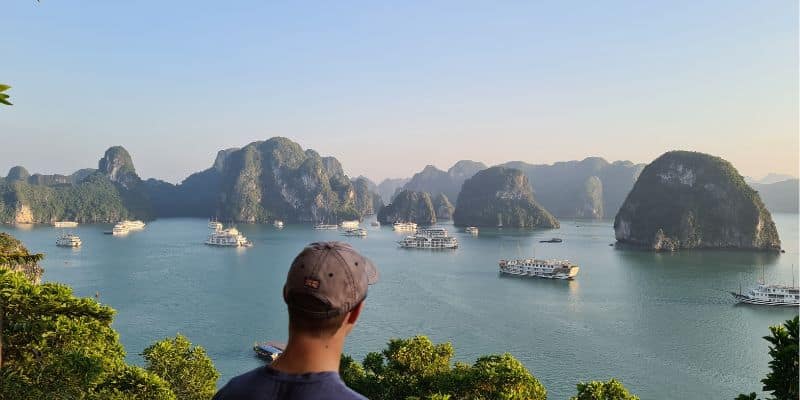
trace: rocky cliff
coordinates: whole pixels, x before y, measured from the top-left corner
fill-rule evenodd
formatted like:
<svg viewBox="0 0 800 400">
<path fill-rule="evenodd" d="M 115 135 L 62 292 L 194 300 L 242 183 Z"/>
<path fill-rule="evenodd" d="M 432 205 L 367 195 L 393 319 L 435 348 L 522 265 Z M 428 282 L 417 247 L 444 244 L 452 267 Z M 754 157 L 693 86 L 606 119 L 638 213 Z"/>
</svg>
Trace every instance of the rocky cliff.
<svg viewBox="0 0 800 400">
<path fill-rule="evenodd" d="M 798 194 L 800 190 L 800 181 L 797 179 L 790 179 L 771 183 L 750 183 L 751 187 L 758 192 L 765 205 L 771 212 L 784 213 L 798 213 Z"/>
<path fill-rule="evenodd" d="M 455 208 L 449 200 L 447 196 L 443 193 L 439 193 L 433 200 L 433 204 L 435 211 L 436 218 L 439 220 L 451 220 Z"/>
<path fill-rule="evenodd" d="M 519 169 L 525 173 L 531 184 L 537 201 L 559 218 L 605 218 L 615 214 L 626 197 L 644 166 L 643 164 L 634 164 L 628 161 L 618 161 L 610 163 L 600 157 L 590 157 L 580 161 L 557 162 L 550 165 L 537 165 L 516 161 L 502 164 L 502 166 Z"/>
<path fill-rule="evenodd" d="M 499 167 L 492 167 L 476 173 L 472 178 L 465 181 L 459 196 L 453 216 L 454 224 L 458 226 L 471 226 L 494 227 L 500 224 L 505 227 L 532 228 L 556 228 L 560 226 L 557 219 L 535 201 L 531 187 L 526 176 L 518 169 Z"/>
<path fill-rule="evenodd" d="M 408 178 L 388 178 L 380 182 L 377 186 L 377 191 L 381 197 L 382 201 L 385 203 L 390 203 L 393 198 L 410 179 Z"/>
<path fill-rule="evenodd" d="M 701 153 L 682 151 L 673 151 L 664 154 L 645 167 L 615 218 L 614 226 L 616 238 L 620 242 L 656 250 L 673 250 L 691 248 L 729 248 L 763 250 L 780 250 L 780 242 L 776 228 L 758 193 L 748 186 L 730 163 L 720 158 Z"/>
<path fill-rule="evenodd" d="M 378 219 L 381 223 L 388 224 L 396 222 L 413 222 L 422 225 L 431 225 L 436 223 L 436 213 L 430 195 L 424 192 L 419 192 L 408 190 L 404 190 L 396 195 L 392 203 L 382 208 L 378 214 Z"/>
<path fill-rule="evenodd" d="M 43 268 L 37 263 L 43 258 L 43 254 L 31 254 L 25 246 L 18 240 L 12 236 L 6 233 L 0 233 L 0 268 L 7 269 L 17 272 L 22 272 L 32 283 L 40 283 L 41 277 L 43 273 Z"/>
<path fill-rule="evenodd" d="M 432 165 L 426 166 L 423 170 L 416 174 L 403 186 L 403 190 L 412 190 L 430 193 L 433 197 L 442 193 L 450 199 L 457 199 L 463 183 L 467 179 L 472 177 L 480 170 L 486 169 L 486 165 L 482 163 L 469 160 L 460 160 L 445 172 Z"/>
<path fill-rule="evenodd" d="M 366 216 L 374 214 L 384 206 L 381 197 L 373 190 L 378 187 L 368 179 L 360 176 L 354 180 L 352 182 L 355 193 L 355 207 L 360 216 Z"/>
</svg>

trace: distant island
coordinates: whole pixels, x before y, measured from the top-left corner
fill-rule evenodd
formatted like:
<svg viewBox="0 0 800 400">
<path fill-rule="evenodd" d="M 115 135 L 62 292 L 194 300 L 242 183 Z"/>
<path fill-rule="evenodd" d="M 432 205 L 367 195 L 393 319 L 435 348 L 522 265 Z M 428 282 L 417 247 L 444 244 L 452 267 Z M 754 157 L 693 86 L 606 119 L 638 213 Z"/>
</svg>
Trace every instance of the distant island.
<svg viewBox="0 0 800 400">
<path fill-rule="evenodd" d="M 731 248 L 774 251 L 780 250 L 780 240 L 773 220 L 757 192 L 748 186 L 732 165 L 723 159 L 706 154 L 686 151 L 672 151 L 662 155 L 645 167 L 615 218 L 614 225 L 615 235 L 618 242 L 655 250 L 670 250 L 700 248 Z"/>
<path fill-rule="evenodd" d="M 378 214 L 378 221 L 384 224 L 390 224 L 396 222 L 412 222 L 421 225 L 431 225 L 437 223 L 437 215 L 430 195 L 426 192 L 421 192 L 410 190 L 404 190 L 395 196 L 393 202 L 382 209 Z"/>
<path fill-rule="evenodd" d="M 519 228 L 558 228 L 560 225 L 557 219 L 534 200 L 533 192 L 526 176 L 518 169 L 502 167 L 492 167 L 481 171 L 465 181 L 457 201 L 453 219 L 455 226 L 497 227 L 496 226 Z"/>
</svg>

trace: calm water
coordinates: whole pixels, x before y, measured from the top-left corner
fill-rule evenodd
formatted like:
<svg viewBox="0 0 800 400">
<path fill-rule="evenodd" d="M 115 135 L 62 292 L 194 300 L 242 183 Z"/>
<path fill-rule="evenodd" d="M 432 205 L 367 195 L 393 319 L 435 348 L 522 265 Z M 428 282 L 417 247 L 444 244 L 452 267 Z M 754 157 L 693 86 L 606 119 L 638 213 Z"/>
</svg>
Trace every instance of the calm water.
<svg viewBox="0 0 800 400">
<path fill-rule="evenodd" d="M 102 235 L 105 225 L 83 225 L 75 230 L 85 242 L 80 250 L 57 248 L 54 244 L 56 233 L 52 227 L 0 227 L 22 240 L 34 252 L 46 252 L 44 280 L 70 284 L 80 296 L 98 296 L 118 311 L 115 323 L 132 362 L 141 362 L 138 353 L 152 341 L 181 332 L 206 349 L 222 373 L 221 385 L 234 375 L 260 365 L 250 349 L 255 340 L 285 339 L 287 316 L 280 292 L 290 260 L 309 241 L 338 239 L 349 241 L 378 264 L 382 281 L 371 289 L 361 323 L 349 340 L 346 351 L 358 357 L 381 349 L 389 338 L 424 334 L 436 341 L 453 341 L 457 359 L 470 362 L 482 354 L 509 352 L 522 361 L 547 388 L 551 399 L 564 399 L 575 392 L 576 381 L 617 377 L 644 399 L 732 398 L 739 392 L 759 391 L 767 368 L 766 328 L 796 315 L 795 309 L 735 305 L 726 291 L 753 285 L 764 270 L 768 282 L 792 282 L 792 264 L 798 265 L 798 215 L 774 215 L 787 254 L 777 255 L 730 251 L 683 252 L 676 254 L 656 254 L 608 247 L 614 237 L 610 222 L 563 221 L 560 230 L 524 232 L 482 230 L 479 238 L 456 232 L 462 246 L 459 250 L 438 252 L 398 249 L 393 242 L 401 238 L 389 228 L 371 229 L 367 238 L 344 238 L 334 231 L 314 231 L 308 226 L 288 226 L 281 232 L 268 225 L 243 225 L 239 227 L 256 245 L 244 250 L 211 248 L 201 244 L 208 233 L 205 219 L 169 219 L 154 221 L 146 229 L 123 238 Z M 496 259 L 534 253 L 538 257 L 564 257 L 578 262 L 582 268 L 577 281 L 570 282 L 498 277 Z M 563 237 L 563 244 L 538 244 L 542 238 Z"/>
</svg>

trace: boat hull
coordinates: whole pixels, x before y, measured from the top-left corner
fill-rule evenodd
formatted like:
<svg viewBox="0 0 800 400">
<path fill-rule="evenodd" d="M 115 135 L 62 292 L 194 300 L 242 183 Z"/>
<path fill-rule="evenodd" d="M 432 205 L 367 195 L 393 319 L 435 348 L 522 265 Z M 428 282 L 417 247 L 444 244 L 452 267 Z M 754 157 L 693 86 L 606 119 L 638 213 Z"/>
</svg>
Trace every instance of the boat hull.
<svg viewBox="0 0 800 400">
<path fill-rule="evenodd" d="M 756 299 L 734 292 L 729 292 L 737 301 L 741 303 L 758 305 L 777 306 L 788 306 L 795 307 L 800 306 L 800 302 L 788 302 L 776 301 L 764 299 Z"/>
</svg>

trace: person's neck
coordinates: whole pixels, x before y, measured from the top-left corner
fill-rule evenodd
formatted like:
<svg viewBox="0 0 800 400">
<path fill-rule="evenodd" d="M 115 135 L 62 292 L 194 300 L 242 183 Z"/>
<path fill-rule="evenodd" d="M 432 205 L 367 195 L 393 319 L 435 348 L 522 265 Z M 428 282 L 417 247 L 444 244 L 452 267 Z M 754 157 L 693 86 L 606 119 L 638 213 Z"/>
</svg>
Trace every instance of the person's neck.
<svg viewBox="0 0 800 400">
<path fill-rule="evenodd" d="M 272 368 L 285 373 L 296 374 L 331 371 L 338 372 L 340 363 L 341 354 L 343 350 L 344 338 L 337 335 L 327 338 L 318 338 L 305 335 L 290 335 L 285 351 L 271 364 Z"/>
</svg>

